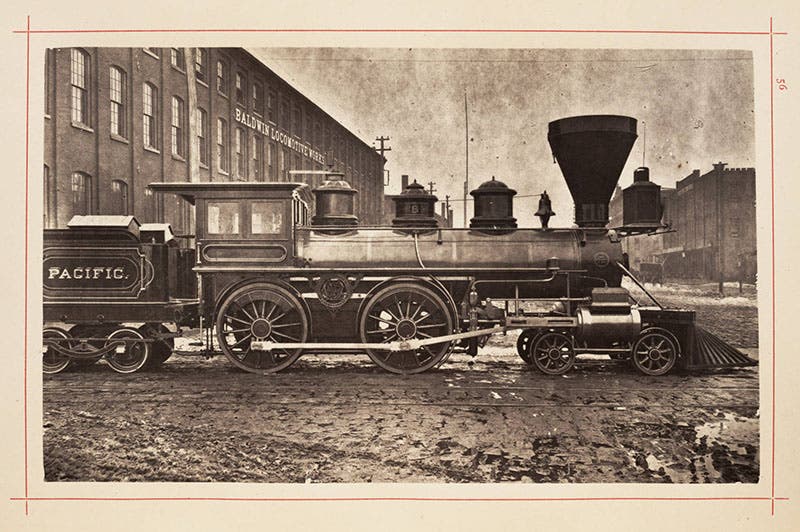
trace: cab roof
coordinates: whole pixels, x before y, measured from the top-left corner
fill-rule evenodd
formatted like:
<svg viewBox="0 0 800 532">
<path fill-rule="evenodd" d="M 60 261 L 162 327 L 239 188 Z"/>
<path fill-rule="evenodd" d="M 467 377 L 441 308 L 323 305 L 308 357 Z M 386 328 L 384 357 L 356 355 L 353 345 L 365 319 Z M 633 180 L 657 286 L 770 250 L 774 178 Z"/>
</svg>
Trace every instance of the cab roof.
<svg viewBox="0 0 800 532">
<path fill-rule="evenodd" d="M 307 184 L 295 182 L 162 182 L 152 183 L 147 187 L 157 192 L 177 194 L 194 206 L 196 198 L 233 199 L 290 198 L 295 192 L 303 199 L 307 200 L 311 198 L 310 188 Z"/>
</svg>

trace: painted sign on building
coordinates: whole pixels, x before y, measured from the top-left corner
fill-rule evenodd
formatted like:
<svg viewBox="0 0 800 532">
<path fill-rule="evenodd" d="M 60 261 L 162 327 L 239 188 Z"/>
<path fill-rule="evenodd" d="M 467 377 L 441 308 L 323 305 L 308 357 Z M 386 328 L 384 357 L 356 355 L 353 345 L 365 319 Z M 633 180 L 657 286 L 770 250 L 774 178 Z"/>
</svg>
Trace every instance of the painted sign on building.
<svg viewBox="0 0 800 532">
<path fill-rule="evenodd" d="M 325 160 L 324 155 L 318 151 L 302 143 L 292 136 L 272 125 L 246 112 L 239 108 L 235 108 L 235 120 L 240 123 L 297 152 L 319 163 L 324 164 Z"/>
</svg>

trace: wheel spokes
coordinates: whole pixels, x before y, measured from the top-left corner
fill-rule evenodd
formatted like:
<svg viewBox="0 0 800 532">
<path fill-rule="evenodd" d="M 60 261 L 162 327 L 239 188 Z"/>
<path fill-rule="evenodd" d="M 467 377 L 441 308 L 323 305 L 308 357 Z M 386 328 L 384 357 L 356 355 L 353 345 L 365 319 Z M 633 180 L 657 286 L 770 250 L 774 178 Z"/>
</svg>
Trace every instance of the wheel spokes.
<svg viewBox="0 0 800 532">
<path fill-rule="evenodd" d="M 429 339 L 450 332 L 451 328 L 448 310 L 444 304 L 431 290 L 415 285 L 404 284 L 385 289 L 370 300 L 361 319 L 361 332 L 362 340 L 369 343 L 387 343 L 398 340 Z M 397 352 L 366 349 L 372 359 L 385 369 L 398 373 L 416 373 L 429 368 L 442 359 L 449 349 L 451 342 L 442 342 L 437 344 L 420 346 L 416 349 Z"/>
</svg>

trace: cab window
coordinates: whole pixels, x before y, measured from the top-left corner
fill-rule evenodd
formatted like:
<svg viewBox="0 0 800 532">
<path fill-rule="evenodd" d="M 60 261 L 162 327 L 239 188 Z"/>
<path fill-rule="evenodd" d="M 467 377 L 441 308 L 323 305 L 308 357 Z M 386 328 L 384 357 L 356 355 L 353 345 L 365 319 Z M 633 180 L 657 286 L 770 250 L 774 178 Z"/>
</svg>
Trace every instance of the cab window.
<svg viewBox="0 0 800 532">
<path fill-rule="evenodd" d="M 252 202 L 251 207 L 251 234 L 256 235 L 284 235 L 284 206 L 283 202 L 273 202 Z"/>
<path fill-rule="evenodd" d="M 239 222 L 239 203 L 235 202 L 208 202 L 207 213 L 207 232 L 211 235 L 237 235 L 240 233 Z"/>
</svg>

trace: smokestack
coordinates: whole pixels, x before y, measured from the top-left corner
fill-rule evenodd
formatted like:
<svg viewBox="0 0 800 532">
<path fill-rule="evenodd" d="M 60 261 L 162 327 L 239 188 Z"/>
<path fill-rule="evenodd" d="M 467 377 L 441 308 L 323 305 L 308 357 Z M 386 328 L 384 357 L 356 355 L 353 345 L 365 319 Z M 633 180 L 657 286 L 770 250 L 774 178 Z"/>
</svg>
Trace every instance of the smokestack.
<svg viewBox="0 0 800 532">
<path fill-rule="evenodd" d="M 401 175 L 401 194 L 408 186 L 409 176 L 404 174 L 405 175 Z"/>
<path fill-rule="evenodd" d="M 554 157 L 561 169 L 575 204 L 575 222 L 580 227 L 605 227 L 608 222 L 608 206 L 613 192 L 637 136 L 636 129 L 637 122 L 635 118 L 613 115 L 587 115 L 560 119 L 549 123 L 548 139 Z"/>
</svg>

